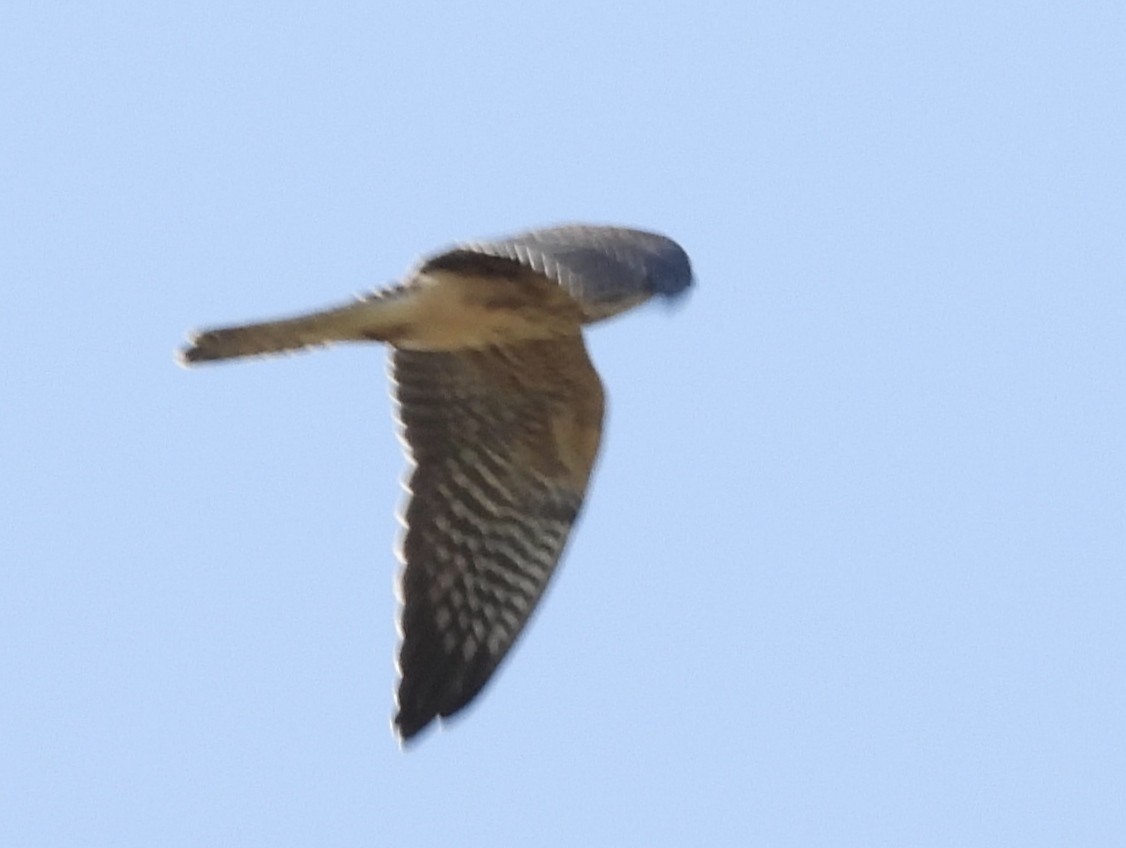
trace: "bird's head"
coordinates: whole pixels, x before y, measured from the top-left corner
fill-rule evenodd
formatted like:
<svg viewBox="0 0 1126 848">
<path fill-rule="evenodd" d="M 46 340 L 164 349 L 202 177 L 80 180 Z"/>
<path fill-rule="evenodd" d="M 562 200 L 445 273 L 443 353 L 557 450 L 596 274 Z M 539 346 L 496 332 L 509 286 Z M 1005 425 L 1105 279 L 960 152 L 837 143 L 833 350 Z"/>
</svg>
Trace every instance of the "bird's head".
<svg viewBox="0 0 1126 848">
<path fill-rule="evenodd" d="M 529 240 L 542 250 L 546 268 L 581 304 L 588 321 L 596 321 L 628 310 L 654 297 L 671 300 L 684 295 L 694 281 L 688 253 L 674 241 L 658 233 L 612 226 L 568 225 L 528 234 Z"/>
</svg>

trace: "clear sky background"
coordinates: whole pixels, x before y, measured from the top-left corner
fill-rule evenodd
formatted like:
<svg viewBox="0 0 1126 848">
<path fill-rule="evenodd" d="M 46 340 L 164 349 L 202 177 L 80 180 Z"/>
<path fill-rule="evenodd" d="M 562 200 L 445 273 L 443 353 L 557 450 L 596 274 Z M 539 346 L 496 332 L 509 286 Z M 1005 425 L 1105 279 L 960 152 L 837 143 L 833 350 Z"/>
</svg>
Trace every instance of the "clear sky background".
<svg viewBox="0 0 1126 848">
<path fill-rule="evenodd" d="M 0 685 L 0 844 L 7 846 L 998 846 L 1121 845 L 1126 839 L 1126 9 L 1121 2 L 547 3 L 16 3 L 0 10 Z M 670 233 L 692 254 L 699 284 L 680 308 L 650 307 L 592 330 L 588 342 L 611 395 L 607 435 L 585 514 L 545 605 L 507 664 L 470 711 L 404 753 L 392 738 L 396 509 L 404 464 L 395 438 L 382 349 L 364 346 L 186 372 L 172 358 L 187 329 L 324 305 L 393 280 L 421 254 L 454 240 L 569 220 L 623 223 Z"/>
</svg>

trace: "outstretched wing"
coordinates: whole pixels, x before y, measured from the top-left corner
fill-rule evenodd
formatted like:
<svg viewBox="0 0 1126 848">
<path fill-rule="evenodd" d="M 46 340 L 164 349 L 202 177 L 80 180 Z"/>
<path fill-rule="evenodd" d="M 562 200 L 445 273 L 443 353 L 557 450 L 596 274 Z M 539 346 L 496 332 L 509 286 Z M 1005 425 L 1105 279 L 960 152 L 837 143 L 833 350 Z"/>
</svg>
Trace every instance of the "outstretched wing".
<svg viewBox="0 0 1126 848">
<path fill-rule="evenodd" d="M 577 330 L 572 336 L 481 350 L 453 352 L 423 352 L 394 349 L 392 363 L 403 438 L 414 468 L 409 477 L 402 544 L 400 685 L 395 723 L 402 738 L 409 739 L 436 717 L 451 715 L 467 704 L 483 687 L 520 634 L 555 569 L 582 501 L 600 439 L 603 404 L 602 388 Z"/>
<path fill-rule="evenodd" d="M 580 304 L 586 324 L 613 315 L 637 305 L 654 295 L 674 296 L 683 292 L 693 281 L 688 255 L 677 243 L 659 234 L 627 228 L 585 225 L 564 225 L 525 232 L 501 239 L 466 242 L 425 260 L 419 270 L 424 271 L 438 267 L 455 267 L 478 256 L 489 256 L 513 261 L 546 277 L 559 285 Z"/>
</svg>

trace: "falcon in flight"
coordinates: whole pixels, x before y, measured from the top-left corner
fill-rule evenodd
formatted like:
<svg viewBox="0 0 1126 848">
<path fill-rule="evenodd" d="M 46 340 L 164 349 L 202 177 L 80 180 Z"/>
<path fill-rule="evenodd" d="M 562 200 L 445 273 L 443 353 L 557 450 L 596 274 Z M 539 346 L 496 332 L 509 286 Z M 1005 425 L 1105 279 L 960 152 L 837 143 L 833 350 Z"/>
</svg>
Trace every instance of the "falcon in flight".
<svg viewBox="0 0 1126 848">
<path fill-rule="evenodd" d="M 467 242 L 423 259 L 401 283 L 337 307 L 285 319 L 197 332 L 179 355 L 184 364 L 277 353 L 338 342 L 385 342 L 391 346 L 391 369 L 403 443 L 412 467 L 403 521 L 398 711 L 393 723 L 401 739 L 410 740 L 434 719 L 455 714 L 479 693 L 520 634 L 557 565 L 583 500 L 600 441 L 604 404 L 603 388 L 584 346 L 582 327 L 635 307 L 656 295 L 668 298 L 682 293 L 693 283 L 689 259 L 679 244 L 659 234 L 617 227 L 569 225 L 531 231 L 496 240 Z"/>
</svg>

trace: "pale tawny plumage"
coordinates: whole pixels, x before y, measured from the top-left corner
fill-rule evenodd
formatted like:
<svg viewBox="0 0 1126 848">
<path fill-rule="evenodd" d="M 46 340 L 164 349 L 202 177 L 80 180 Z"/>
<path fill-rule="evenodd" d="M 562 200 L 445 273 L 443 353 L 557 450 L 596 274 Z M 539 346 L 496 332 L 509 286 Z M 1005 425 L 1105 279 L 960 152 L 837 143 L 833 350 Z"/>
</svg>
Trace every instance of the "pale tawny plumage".
<svg viewBox="0 0 1126 848">
<path fill-rule="evenodd" d="M 465 243 L 424 260 L 401 284 L 342 306 L 289 319 L 206 331 L 194 335 L 180 357 L 185 364 L 278 352 L 343 341 L 382 341 L 392 345 L 392 373 L 405 446 L 412 463 L 402 545 L 400 683 L 395 727 L 408 740 L 436 718 L 454 714 L 478 694 L 522 630 L 553 573 L 580 508 L 600 443 L 604 391 L 583 345 L 582 326 L 633 307 L 656 295 L 671 296 L 683 292 L 693 279 L 686 254 L 675 242 L 656 234 L 621 228 L 573 225 L 528 232 L 502 240 Z"/>
</svg>

